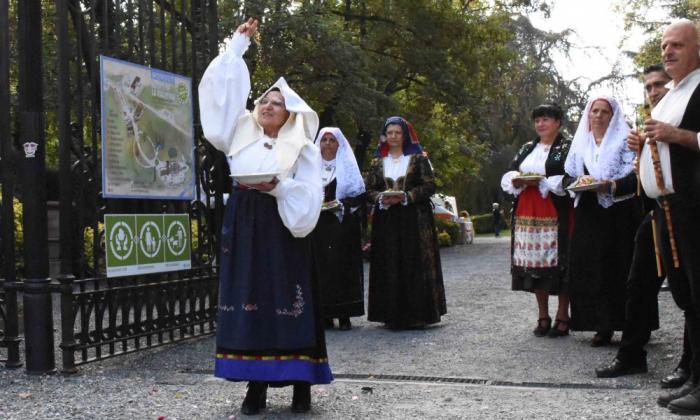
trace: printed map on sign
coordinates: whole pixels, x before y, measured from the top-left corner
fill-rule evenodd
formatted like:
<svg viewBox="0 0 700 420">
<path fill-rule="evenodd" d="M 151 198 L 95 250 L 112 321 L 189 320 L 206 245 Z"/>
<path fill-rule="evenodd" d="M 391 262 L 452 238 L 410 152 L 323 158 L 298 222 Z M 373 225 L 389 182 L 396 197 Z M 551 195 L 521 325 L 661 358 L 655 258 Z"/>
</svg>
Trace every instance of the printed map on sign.
<svg viewBox="0 0 700 420">
<path fill-rule="evenodd" d="M 101 71 L 103 195 L 109 198 L 185 199 L 190 201 L 194 196 L 194 146 L 191 78 L 107 57 L 100 56 Z"/>
<path fill-rule="evenodd" d="M 190 227 L 189 214 L 168 214 L 164 215 L 142 214 L 113 214 L 104 216 L 107 271 L 107 277 L 113 277 L 188 269 L 191 267 L 190 246 Z"/>
</svg>

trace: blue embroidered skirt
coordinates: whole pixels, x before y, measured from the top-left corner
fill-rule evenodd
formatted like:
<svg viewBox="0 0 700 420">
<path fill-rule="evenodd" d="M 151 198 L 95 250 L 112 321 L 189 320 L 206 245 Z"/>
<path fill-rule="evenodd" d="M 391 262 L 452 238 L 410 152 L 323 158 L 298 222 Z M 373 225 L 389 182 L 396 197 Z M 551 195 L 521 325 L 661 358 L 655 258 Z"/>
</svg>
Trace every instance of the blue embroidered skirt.
<svg viewBox="0 0 700 420">
<path fill-rule="evenodd" d="M 221 237 L 220 289 L 217 328 L 216 376 L 232 380 L 249 380 L 284 383 L 303 382 L 314 384 L 328 384 L 333 378 L 328 362 L 320 310 L 317 280 L 312 268 L 312 256 L 307 238 L 294 238 L 283 224 L 279 215 L 275 198 L 255 190 L 235 190 L 227 203 Z"/>
</svg>

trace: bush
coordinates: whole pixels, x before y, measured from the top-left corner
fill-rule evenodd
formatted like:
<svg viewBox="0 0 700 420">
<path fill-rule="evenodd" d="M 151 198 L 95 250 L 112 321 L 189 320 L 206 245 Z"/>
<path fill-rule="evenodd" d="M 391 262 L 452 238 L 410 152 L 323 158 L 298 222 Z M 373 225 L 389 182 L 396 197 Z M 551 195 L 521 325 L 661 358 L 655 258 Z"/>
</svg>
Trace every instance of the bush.
<svg viewBox="0 0 700 420">
<path fill-rule="evenodd" d="M 473 224 L 474 232 L 477 234 L 486 234 L 494 232 L 493 216 L 490 212 L 485 214 L 476 215 L 470 216 Z"/>
<path fill-rule="evenodd" d="M 452 245 L 452 241 L 450 236 L 447 232 L 443 231 L 437 234 L 438 242 L 438 243 L 440 247 L 448 247 Z"/>
<path fill-rule="evenodd" d="M 195 252 L 199 252 L 199 220 L 195 218 L 191 218 L 190 222 L 191 248 L 191 253 L 195 255 Z"/>
<path fill-rule="evenodd" d="M 494 233 L 493 217 L 492 213 L 488 213 L 484 214 L 476 215 L 471 217 L 473 225 L 474 231 L 477 234 L 490 234 Z M 502 231 L 509 229 L 511 221 L 508 215 L 504 214 L 501 227 Z"/>
<path fill-rule="evenodd" d="M 24 266 L 23 249 L 23 210 L 22 203 L 17 198 L 13 198 L 14 234 L 14 239 L 15 265 L 18 275 L 22 272 Z M 2 203 L 1 196 L 0 197 L 0 204 Z"/>
<path fill-rule="evenodd" d="M 450 245 L 456 243 L 460 243 L 460 235 L 461 237 L 460 227 L 458 223 L 448 220 L 435 218 L 435 225 L 437 232 L 442 233 L 447 233 L 450 238 Z"/>
<path fill-rule="evenodd" d="M 98 267 L 94 268 L 94 251 L 95 233 L 91 225 L 83 228 L 83 249 L 85 258 L 86 266 L 90 268 L 95 275 L 106 272 L 106 263 L 105 258 L 98 258 Z M 99 248 L 101 251 L 105 250 L 104 224 L 101 222 L 98 223 L 98 232 Z"/>
</svg>

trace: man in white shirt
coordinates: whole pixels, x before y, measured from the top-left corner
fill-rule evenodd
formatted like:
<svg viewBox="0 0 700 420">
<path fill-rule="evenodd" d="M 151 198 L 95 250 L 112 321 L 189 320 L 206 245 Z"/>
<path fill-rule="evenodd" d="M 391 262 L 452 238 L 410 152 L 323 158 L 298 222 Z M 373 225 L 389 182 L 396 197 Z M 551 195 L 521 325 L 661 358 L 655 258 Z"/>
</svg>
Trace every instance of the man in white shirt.
<svg viewBox="0 0 700 420">
<path fill-rule="evenodd" d="M 635 237 L 634 254 L 627 281 L 627 293 L 625 305 L 625 323 L 619 350 L 611 363 L 601 366 L 595 370 L 597 377 L 614 377 L 647 372 L 646 352 L 643 347 L 648 343 L 652 330 L 657 329 L 659 325 L 658 306 L 658 295 L 665 275 L 658 277 L 652 228 L 652 213 L 648 213 L 638 228 Z M 667 86 L 672 80 L 665 71 L 662 64 L 657 64 L 644 69 L 644 86 L 647 99 L 652 107 L 656 106 L 669 90 Z M 660 383 L 663 388 L 676 388 L 682 386 L 690 376 L 690 362 L 692 355 L 687 338 L 683 342 L 683 354 L 680 362 L 673 372 L 663 378 Z M 646 213 L 655 206 L 655 200 L 645 199 L 644 206 Z M 633 143 L 631 148 L 638 149 L 638 143 Z"/>
<path fill-rule="evenodd" d="M 663 35 L 661 48 L 664 67 L 673 80 L 669 85 L 669 91 L 653 110 L 651 118 L 645 121 L 646 131 L 640 162 L 640 179 L 646 195 L 658 201 L 654 212 L 663 263 L 675 302 L 685 313 L 693 359 L 691 363 L 691 378 L 679 389 L 660 396 L 657 402 L 662 406 L 667 406 L 672 412 L 686 414 L 700 414 L 700 356 L 700 270 L 700 171 L 700 45 L 697 27 L 690 21 L 682 20 L 668 26 Z M 659 162 L 654 163 L 649 145 L 650 141 L 657 144 Z M 641 144 L 642 139 L 638 132 L 633 131 L 628 139 L 630 144 Z M 670 207 L 670 224 L 667 221 L 664 202 Z M 661 167 L 662 179 L 657 176 L 654 166 Z"/>
</svg>

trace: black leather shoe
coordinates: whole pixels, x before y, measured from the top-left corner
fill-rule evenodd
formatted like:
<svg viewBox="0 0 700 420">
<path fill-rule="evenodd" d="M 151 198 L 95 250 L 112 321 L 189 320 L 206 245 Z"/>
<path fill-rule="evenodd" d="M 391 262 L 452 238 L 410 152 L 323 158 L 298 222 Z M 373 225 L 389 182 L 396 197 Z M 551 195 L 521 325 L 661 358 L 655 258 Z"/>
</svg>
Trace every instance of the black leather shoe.
<svg viewBox="0 0 700 420">
<path fill-rule="evenodd" d="M 549 331 L 551 327 L 551 318 L 549 317 L 545 317 L 547 318 L 542 318 L 538 319 L 537 325 L 535 329 L 533 330 L 533 334 L 538 337 L 542 337 L 546 336 Z"/>
<path fill-rule="evenodd" d="M 634 364 L 616 358 L 609 364 L 595 369 L 596 376 L 600 378 L 613 378 L 621 376 L 642 373 L 647 373 L 647 368 L 646 359 L 642 362 Z"/>
<path fill-rule="evenodd" d="M 696 415 L 700 414 L 700 387 L 696 387 L 690 392 L 684 396 L 680 398 L 671 401 L 668 405 L 669 410 L 674 413 L 678 414 L 689 415 Z"/>
<path fill-rule="evenodd" d="M 334 327 L 334 323 L 332 318 L 324 318 L 323 322 L 324 326 L 324 329 L 333 329 Z"/>
<path fill-rule="evenodd" d="M 671 401 L 681 398 L 693 391 L 697 385 L 692 383 L 691 381 L 687 381 L 683 386 L 672 391 L 667 392 L 658 397 L 657 401 L 658 405 L 663 407 L 667 407 Z"/>
<path fill-rule="evenodd" d="M 675 370 L 665 377 L 661 379 L 660 383 L 662 388 L 677 388 L 681 386 L 688 380 L 690 376 L 690 372 L 678 366 Z"/>
<path fill-rule="evenodd" d="M 611 342 L 612 337 L 614 333 L 613 331 L 604 331 L 602 332 L 597 332 L 592 339 L 590 345 L 592 347 L 599 347 L 609 345 Z"/>
<path fill-rule="evenodd" d="M 561 337 L 569 335 L 569 320 L 564 320 L 556 319 L 553 325 L 547 334 L 547 338 L 554 338 Z M 564 329 L 560 328 L 560 326 L 564 326 Z"/>
<path fill-rule="evenodd" d="M 339 325 L 338 329 L 344 331 L 350 330 L 351 328 L 351 323 L 349 318 L 339 318 Z"/>
<path fill-rule="evenodd" d="M 291 410 L 296 413 L 304 413 L 310 411 L 311 405 L 310 384 L 307 383 L 303 384 L 295 384 L 293 387 L 293 396 Z"/>
<path fill-rule="evenodd" d="M 252 381 L 248 383 L 248 390 L 241 407 L 241 411 L 243 414 L 250 415 L 258 414 L 262 409 L 266 408 L 266 395 L 268 386 L 266 382 Z"/>
</svg>

